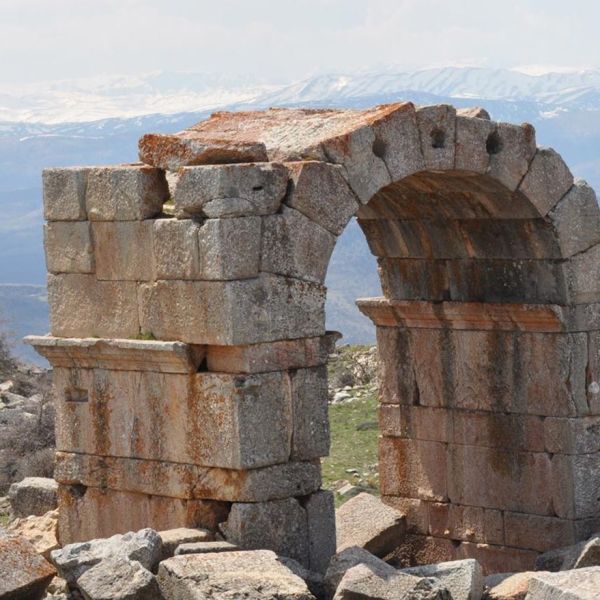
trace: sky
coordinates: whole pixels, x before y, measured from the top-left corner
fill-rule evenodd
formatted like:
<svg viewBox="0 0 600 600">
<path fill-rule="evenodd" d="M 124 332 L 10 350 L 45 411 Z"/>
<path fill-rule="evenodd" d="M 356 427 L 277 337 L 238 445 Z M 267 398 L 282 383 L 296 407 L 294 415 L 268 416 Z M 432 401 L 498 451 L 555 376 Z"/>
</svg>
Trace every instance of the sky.
<svg viewBox="0 0 600 600">
<path fill-rule="evenodd" d="M 5 88 L 55 80 L 120 75 L 136 75 L 156 70 L 209 72 L 282 83 L 325 72 L 354 72 L 389 64 L 407 70 L 447 65 L 506 67 L 540 66 L 544 69 L 600 67 L 600 37 L 597 32 L 600 15 L 600 3 L 595 0 L 493 0 L 147 0 L 0 0 L 0 86 Z"/>
</svg>

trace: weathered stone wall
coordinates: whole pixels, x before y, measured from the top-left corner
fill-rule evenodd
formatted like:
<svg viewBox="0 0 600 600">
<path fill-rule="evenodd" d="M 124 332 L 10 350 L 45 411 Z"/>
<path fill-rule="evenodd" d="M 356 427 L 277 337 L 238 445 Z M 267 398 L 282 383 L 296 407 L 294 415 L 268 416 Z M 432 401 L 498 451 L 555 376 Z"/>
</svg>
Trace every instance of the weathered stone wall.
<svg viewBox="0 0 600 600">
<path fill-rule="evenodd" d="M 600 524 L 598 422 L 597 341 L 600 319 L 600 212 L 592 189 L 574 179 L 555 151 L 536 148 L 534 128 L 491 122 L 483 112 L 459 113 L 449 105 L 419 108 L 405 102 L 364 111 L 273 110 L 257 113 L 219 113 L 187 131 L 171 136 L 147 135 L 139 142 L 143 164 L 101 168 L 53 169 L 44 172 L 47 256 L 52 337 L 31 340 L 54 365 L 59 419 L 57 473 L 60 489 L 62 541 L 70 541 L 145 526 L 202 525 L 220 530 L 241 547 L 268 547 L 321 570 L 335 546 L 332 495 L 320 490 L 319 458 L 329 452 L 325 362 L 331 341 L 324 329 L 325 271 L 337 237 L 355 214 L 378 261 L 385 298 L 359 303 L 376 324 L 382 365 L 380 472 L 385 501 L 406 509 L 411 530 L 403 549 L 414 562 L 475 555 L 488 570 L 529 567 L 537 552 L 581 538 Z"/>
</svg>

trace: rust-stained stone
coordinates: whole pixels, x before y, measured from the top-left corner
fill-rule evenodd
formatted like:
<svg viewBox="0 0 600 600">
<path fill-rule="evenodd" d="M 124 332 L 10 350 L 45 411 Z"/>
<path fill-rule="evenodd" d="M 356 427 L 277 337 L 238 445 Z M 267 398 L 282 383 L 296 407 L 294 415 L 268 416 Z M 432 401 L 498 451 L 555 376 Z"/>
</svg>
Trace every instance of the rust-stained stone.
<svg viewBox="0 0 600 600">
<path fill-rule="evenodd" d="M 59 490 L 59 540 L 62 545 L 98 538 L 106 538 L 118 533 L 124 533 L 149 527 L 155 530 L 166 530 L 180 527 L 205 528 L 214 531 L 219 523 L 226 520 L 229 509 L 228 503 L 208 500 L 196 500 L 176 499 L 154 495 L 142 494 L 91 487 L 60 485 Z"/>
<path fill-rule="evenodd" d="M 131 371 L 155 371 L 165 373 L 194 373 L 207 354 L 204 346 L 192 346 L 179 342 L 167 342 L 152 340 L 97 338 L 70 338 L 47 336 L 28 336 L 23 340 L 31 345 L 55 367 L 78 368 L 92 368 Z"/>
<path fill-rule="evenodd" d="M 30 543 L 24 539 L 11 536 L 6 536 L 0 533 L 0 598 L 12 599 L 25 598 L 37 599 L 42 597 L 46 588 L 56 573 L 54 567 L 42 557 Z"/>
<path fill-rule="evenodd" d="M 57 418 L 57 449 L 61 451 L 148 459 L 238 469 L 254 468 L 287 462 L 290 456 L 292 432 L 292 408 L 287 385 L 283 373 L 240 375 L 201 373 L 193 375 L 158 373 L 55 368 L 54 372 Z"/>
<path fill-rule="evenodd" d="M 58 452 L 56 456 L 55 479 L 65 485 L 83 485 L 87 487 L 99 487 L 145 494 L 153 494 L 184 499 L 205 499 L 248 502 L 282 499 L 292 496 L 303 496 L 318 490 L 321 483 L 321 476 L 318 462 L 291 462 L 257 469 L 239 470 L 203 467 L 198 465 L 129 458 L 106 457 L 84 454 Z"/>
</svg>

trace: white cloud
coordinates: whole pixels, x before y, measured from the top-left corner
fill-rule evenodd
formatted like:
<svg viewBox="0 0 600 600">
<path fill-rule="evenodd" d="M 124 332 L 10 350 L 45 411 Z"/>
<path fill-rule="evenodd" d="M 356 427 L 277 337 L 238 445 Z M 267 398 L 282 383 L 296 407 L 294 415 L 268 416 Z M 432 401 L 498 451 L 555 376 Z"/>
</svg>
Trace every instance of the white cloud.
<svg viewBox="0 0 600 600">
<path fill-rule="evenodd" d="M 600 16 L 600 4 L 590 0 L 575 0 L 569 4 L 555 0 L 529 0 L 498 2 L 482 0 L 309 0 L 170 0 L 0 0 L 0 81 L 3 85 L 108 74 L 136 74 L 153 70 L 186 70 L 246 74 L 260 78 L 293 80 L 322 71 L 352 71 L 392 63 L 406 69 L 435 65 L 466 64 L 509 66 L 531 64 L 592 67 L 600 55 L 600 38 L 595 32 Z"/>
</svg>

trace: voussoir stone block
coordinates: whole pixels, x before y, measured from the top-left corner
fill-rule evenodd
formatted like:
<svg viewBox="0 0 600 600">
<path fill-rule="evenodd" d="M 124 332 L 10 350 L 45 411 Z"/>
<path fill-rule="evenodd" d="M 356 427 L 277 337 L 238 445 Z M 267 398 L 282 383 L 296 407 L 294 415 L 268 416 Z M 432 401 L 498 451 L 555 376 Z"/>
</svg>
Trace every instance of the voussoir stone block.
<svg viewBox="0 0 600 600">
<path fill-rule="evenodd" d="M 238 345 L 324 335 L 324 311 L 325 291 L 322 285 L 263 273 L 259 278 L 236 281 L 163 281 L 140 285 L 140 314 L 142 331 L 150 332 L 158 339 L 176 339 L 193 344 Z M 169 314 L 168 320 L 162 316 Z"/>
<path fill-rule="evenodd" d="M 318 161 L 302 161 L 298 162 L 285 163 L 290 175 L 290 184 L 285 202 L 290 207 L 298 211 L 335 235 L 341 234 L 350 219 L 358 209 L 359 205 L 356 197 L 348 185 L 343 175 L 343 167 Z"/>
<path fill-rule="evenodd" d="M 550 148 L 539 148 L 532 161 L 528 171 L 520 185 L 519 189 L 538 210 L 541 216 L 548 214 L 572 187 L 574 178 L 564 161 L 557 152 Z"/>
<path fill-rule="evenodd" d="M 181 218 L 188 218 L 192 216 L 214 218 L 272 214 L 277 211 L 286 192 L 288 181 L 288 171 L 284 165 L 277 163 L 265 163 L 259 164 L 250 163 L 246 164 L 212 165 L 182 168 L 174 198 L 176 215 Z"/>
<path fill-rule="evenodd" d="M 295 559 L 305 567 L 309 568 L 309 540 L 307 514 L 305 510 L 295 498 L 261 503 L 233 503 L 227 522 L 222 526 L 227 541 L 245 549 L 269 549 L 280 555 Z"/>
<path fill-rule="evenodd" d="M 136 282 L 97 281 L 94 275 L 86 274 L 48 274 L 48 300 L 50 311 L 50 325 L 52 334 L 59 337 L 116 337 L 121 338 L 136 337 L 140 331 L 138 315 Z"/>
<path fill-rule="evenodd" d="M 336 242 L 337 237 L 295 209 L 284 207 L 281 213 L 264 217 L 262 235 L 261 271 L 291 276 L 301 279 L 320 283 L 324 281 L 330 257 Z"/>
<path fill-rule="evenodd" d="M 571 258 L 568 264 L 569 282 L 569 292 L 571 302 L 579 304 L 597 302 L 600 298 L 600 244 L 597 244 Z"/>
<path fill-rule="evenodd" d="M 44 169 L 42 177 L 43 181 L 44 217 L 47 221 L 84 221 L 87 217 L 85 195 L 88 167 L 74 167 L 72 168 L 54 168 Z"/>
<path fill-rule="evenodd" d="M 487 170 L 489 166 L 490 160 L 488 152 L 488 146 L 490 143 L 490 137 L 496 126 L 488 119 L 460 116 L 456 116 L 455 170 L 484 174 Z"/>
<path fill-rule="evenodd" d="M 141 165 L 121 165 L 123 166 L 97 167 L 89 169 L 87 177 L 86 200 L 88 218 L 93 221 L 121 221 L 149 219 L 161 214 L 163 203 L 169 199 L 168 185 L 163 170 Z"/>
<path fill-rule="evenodd" d="M 90 225 L 87 221 L 69 222 L 50 221 L 44 227 L 44 242 L 47 270 L 51 273 L 93 273 L 95 269 L 94 251 L 90 229 Z"/>
<path fill-rule="evenodd" d="M 488 173 L 491 177 L 497 180 L 511 191 L 516 190 L 529 168 L 530 163 L 536 152 L 535 128 L 527 123 L 520 126 L 504 123 L 497 123 L 488 146 L 488 152 L 490 156 L 490 161 Z"/>
<path fill-rule="evenodd" d="M 417 121 L 419 129 L 421 142 L 421 147 L 426 169 L 439 170 L 451 170 L 454 166 L 455 154 L 456 110 L 450 105 L 433 105 L 417 109 Z"/>
<path fill-rule="evenodd" d="M 151 281 L 154 277 L 153 246 L 153 220 L 137 221 L 93 222 L 91 224 L 94 242 L 96 265 L 96 278 L 101 281 Z"/>
</svg>

